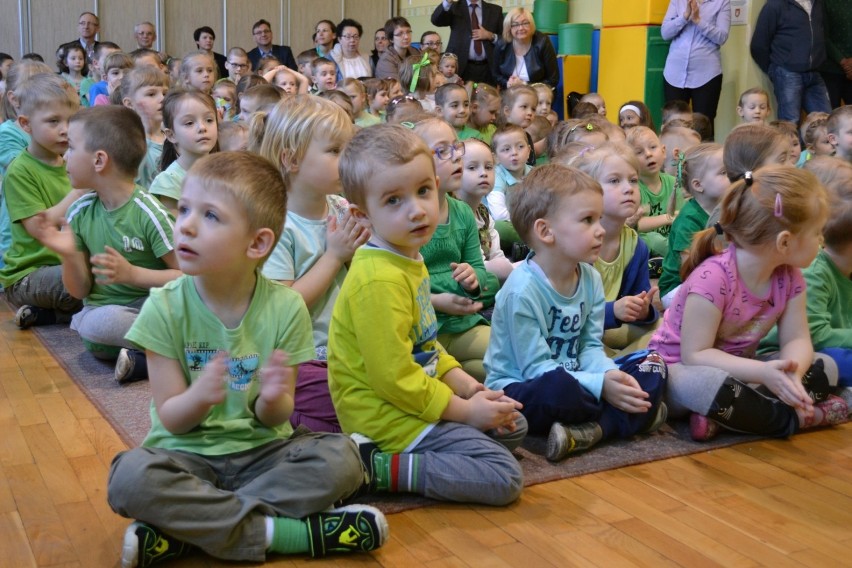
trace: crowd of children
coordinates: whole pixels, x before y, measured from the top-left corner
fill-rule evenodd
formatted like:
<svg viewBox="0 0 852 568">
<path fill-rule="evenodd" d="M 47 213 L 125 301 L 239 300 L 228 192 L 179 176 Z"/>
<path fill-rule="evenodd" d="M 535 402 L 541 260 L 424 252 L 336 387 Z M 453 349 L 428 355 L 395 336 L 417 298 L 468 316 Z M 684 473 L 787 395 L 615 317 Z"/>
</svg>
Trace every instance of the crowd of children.
<svg viewBox="0 0 852 568">
<path fill-rule="evenodd" d="M 848 420 L 852 386 L 852 106 L 808 115 L 801 125 L 768 121 L 771 97 L 759 88 L 744 91 L 735 110 L 742 120 L 721 145 L 705 138 L 712 128 L 680 101 L 666 105 L 659 134 L 643 101 L 626 101 L 611 124 L 599 93 L 578 97 L 574 116 L 558 121 L 550 86 L 520 84 L 504 89 L 460 81 L 457 56 L 430 50 L 400 58 L 397 78 L 359 78 L 342 71 L 358 53 L 334 43 L 335 25 L 325 19 L 317 24 L 316 47 L 297 55 L 298 71 L 266 57 L 252 74 L 244 49 L 228 51 L 228 76 L 217 80 L 217 62 L 205 51 L 190 52 L 169 70 L 151 49 L 127 53 L 103 41 L 88 62 L 86 50 L 69 43 L 57 54 L 61 75 L 29 59 L 5 69 L 0 130 L 0 282 L 20 328 L 69 322 L 93 357 L 113 363 L 116 381 L 150 380 L 152 428 L 141 446 L 118 455 L 111 468 L 107 499 L 116 512 L 135 521 L 126 532 L 122 555 L 127 565 L 147 565 L 197 549 L 226 560 L 262 561 L 268 553 L 312 555 L 375 550 L 389 537 L 382 512 L 349 499 L 376 491 L 411 492 L 441 500 L 503 505 L 519 498 L 524 474 L 513 452 L 527 435 L 546 436 L 546 458 L 555 462 L 607 440 L 652 433 L 670 419 L 687 419 L 694 440 L 709 440 L 722 430 L 783 437 Z M 344 20 L 345 34 L 361 33 L 356 21 Z"/>
</svg>

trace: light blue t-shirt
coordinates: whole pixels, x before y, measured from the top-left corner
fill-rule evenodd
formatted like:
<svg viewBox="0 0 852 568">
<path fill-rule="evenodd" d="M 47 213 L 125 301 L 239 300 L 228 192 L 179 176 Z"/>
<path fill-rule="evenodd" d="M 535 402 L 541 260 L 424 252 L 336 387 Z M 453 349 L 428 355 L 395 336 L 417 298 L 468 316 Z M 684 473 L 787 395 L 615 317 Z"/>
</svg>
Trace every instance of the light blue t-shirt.
<svg viewBox="0 0 852 568">
<path fill-rule="evenodd" d="M 508 188 L 521 182 L 529 173 L 533 167 L 529 165 L 525 165 L 522 179 L 518 179 L 501 164 L 497 164 L 494 169 L 495 175 L 495 180 L 493 189 L 486 197 L 484 202 L 491 216 L 495 221 L 502 220 L 509 220 L 508 203 L 506 196 Z"/>
<path fill-rule="evenodd" d="M 532 255 L 515 268 L 498 293 L 492 320 L 492 332 L 484 363 L 487 375 L 486 386 L 494 390 L 502 390 L 508 384 L 535 379 L 562 366 L 587 390 L 600 400 L 605 372 L 619 368 L 605 353 L 602 341 L 605 310 L 605 298 L 600 274 L 591 266 L 585 263 L 578 264 L 579 280 L 577 288 L 571 297 L 562 296 L 552 286 Z"/>
<path fill-rule="evenodd" d="M 8 120 L 0 124 L 0 268 L 4 267 L 3 254 L 11 247 L 11 223 L 8 208 L 2 190 L 2 181 L 11 162 L 28 146 L 31 139 L 30 135 L 18 126 L 16 120 Z"/>
<path fill-rule="evenodd" d="M 290 281 L 297 280 L 307 273 L 326 251 L 327 220 L 307 219 L 288 210 L 284 229 L 278 243 L 263 267 L 262 274 L 271 280 Z M 314 344 L 316 349 L 316 360 L 327 360 L 328 328 L 334 304 L 347 272 L 345 265 L 339 271 L 323 295 L 315 301 L 309 309 L 312 322 Z M 334 194 L 327 197 L 329 214 L 338 217 L 347 207 L 344 199 Z"/>
</svg>

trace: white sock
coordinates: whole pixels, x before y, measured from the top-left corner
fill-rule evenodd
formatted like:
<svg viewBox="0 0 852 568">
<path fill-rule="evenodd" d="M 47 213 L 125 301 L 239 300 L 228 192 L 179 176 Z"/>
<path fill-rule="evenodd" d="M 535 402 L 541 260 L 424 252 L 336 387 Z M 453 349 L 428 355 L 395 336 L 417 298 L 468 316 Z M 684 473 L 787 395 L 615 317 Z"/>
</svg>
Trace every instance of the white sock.
<svg viewBox="0 0 852 568">
<path fill-rule="evenodd" d="M 267 549 L 270 547 L 273 541 L 273 533 L 274 529 L 273 518 L 269 516 L 265 516 L 266 540 L 265 545 Z"/>
</svg>

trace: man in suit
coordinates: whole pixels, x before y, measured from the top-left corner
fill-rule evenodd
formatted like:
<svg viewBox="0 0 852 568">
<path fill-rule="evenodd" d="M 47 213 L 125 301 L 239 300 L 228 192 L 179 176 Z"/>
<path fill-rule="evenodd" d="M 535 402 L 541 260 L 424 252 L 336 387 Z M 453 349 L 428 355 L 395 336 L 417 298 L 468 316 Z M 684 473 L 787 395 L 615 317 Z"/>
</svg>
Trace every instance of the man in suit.
<svg viewBox="0 0 852 568">
<path fill-rule="evenodd" d="M 274 45 L 271 27 L 268 21 L 261 19 L 252 26 L 252 34 L 257 47 L 248 52 L 248 57 L 252 65 L 252 69 L 259 69 L 259 63 L 261 58 L 268 55 L 274 56 L 277 59 L 284 65 L 294 70 L 297 70 L 297 65 L 289 46 Z"/>
<path fill-rule="evenodd" d="M 458 74 L 465 80 L 494 84 L 489 63 L 492 57 L 495 42 L 502 31 L 502 10 L 500 6 L 481 0 L 442 0 L 432 14 L 431 21 L 433 25 L 441 27 L 450 27 L 451 31 L 447 51 L 457 55 L 459 66 Z"/>
<path fill-rule="evenodd" d="M 78 41 L 86 52 L 88 64 L 91 66 L 95 48 L 98 43 L 95 39 L 99 31 L 99 20 L 98 16 L 91 12 L 83 12 L 78 19 L 78 28 L 79 36 Z"/>
</svg>

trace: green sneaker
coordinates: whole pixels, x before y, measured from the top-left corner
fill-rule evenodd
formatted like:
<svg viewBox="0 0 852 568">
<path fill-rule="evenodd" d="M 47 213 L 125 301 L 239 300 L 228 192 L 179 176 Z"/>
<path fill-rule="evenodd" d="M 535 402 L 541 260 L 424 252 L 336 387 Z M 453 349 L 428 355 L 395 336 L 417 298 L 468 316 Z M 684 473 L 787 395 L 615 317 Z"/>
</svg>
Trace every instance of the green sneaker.
<svg viewBox="0 0 852 568">
<path fill-rule="evenodd" d="M 122 568 L 144 568 L 165 561 L 185 556 L 192 551 L 193 547 L 183 542 L 168 536 L 161 532 L 157 528 L 142 522 L 137 521 L 130 524 L 125 533 L 121 561 Z"/>
<path fill-rule="evenodd" d="M 570 454 L 586 450 L 594 446 L 602 437 L 602 430 L 599 424 L 595 422 L 590 422 L 574 425 L 564 425 L 556 421 L 552 426 L 547 440 L 546 457 L 549 461 L 557 462 L 562 460 Z"/>
<path fill-rule="evenodd" d="M 361 551 L 371 551 L 379 548 L 386 542 L 389 532 L 388 523 L 383 513 L 374 507 L 355 504 L 332 509 L 306 517 L 309 533 L 310 553 L 312 557 L 323 557 L 330 553 Z"/>
</svg>

